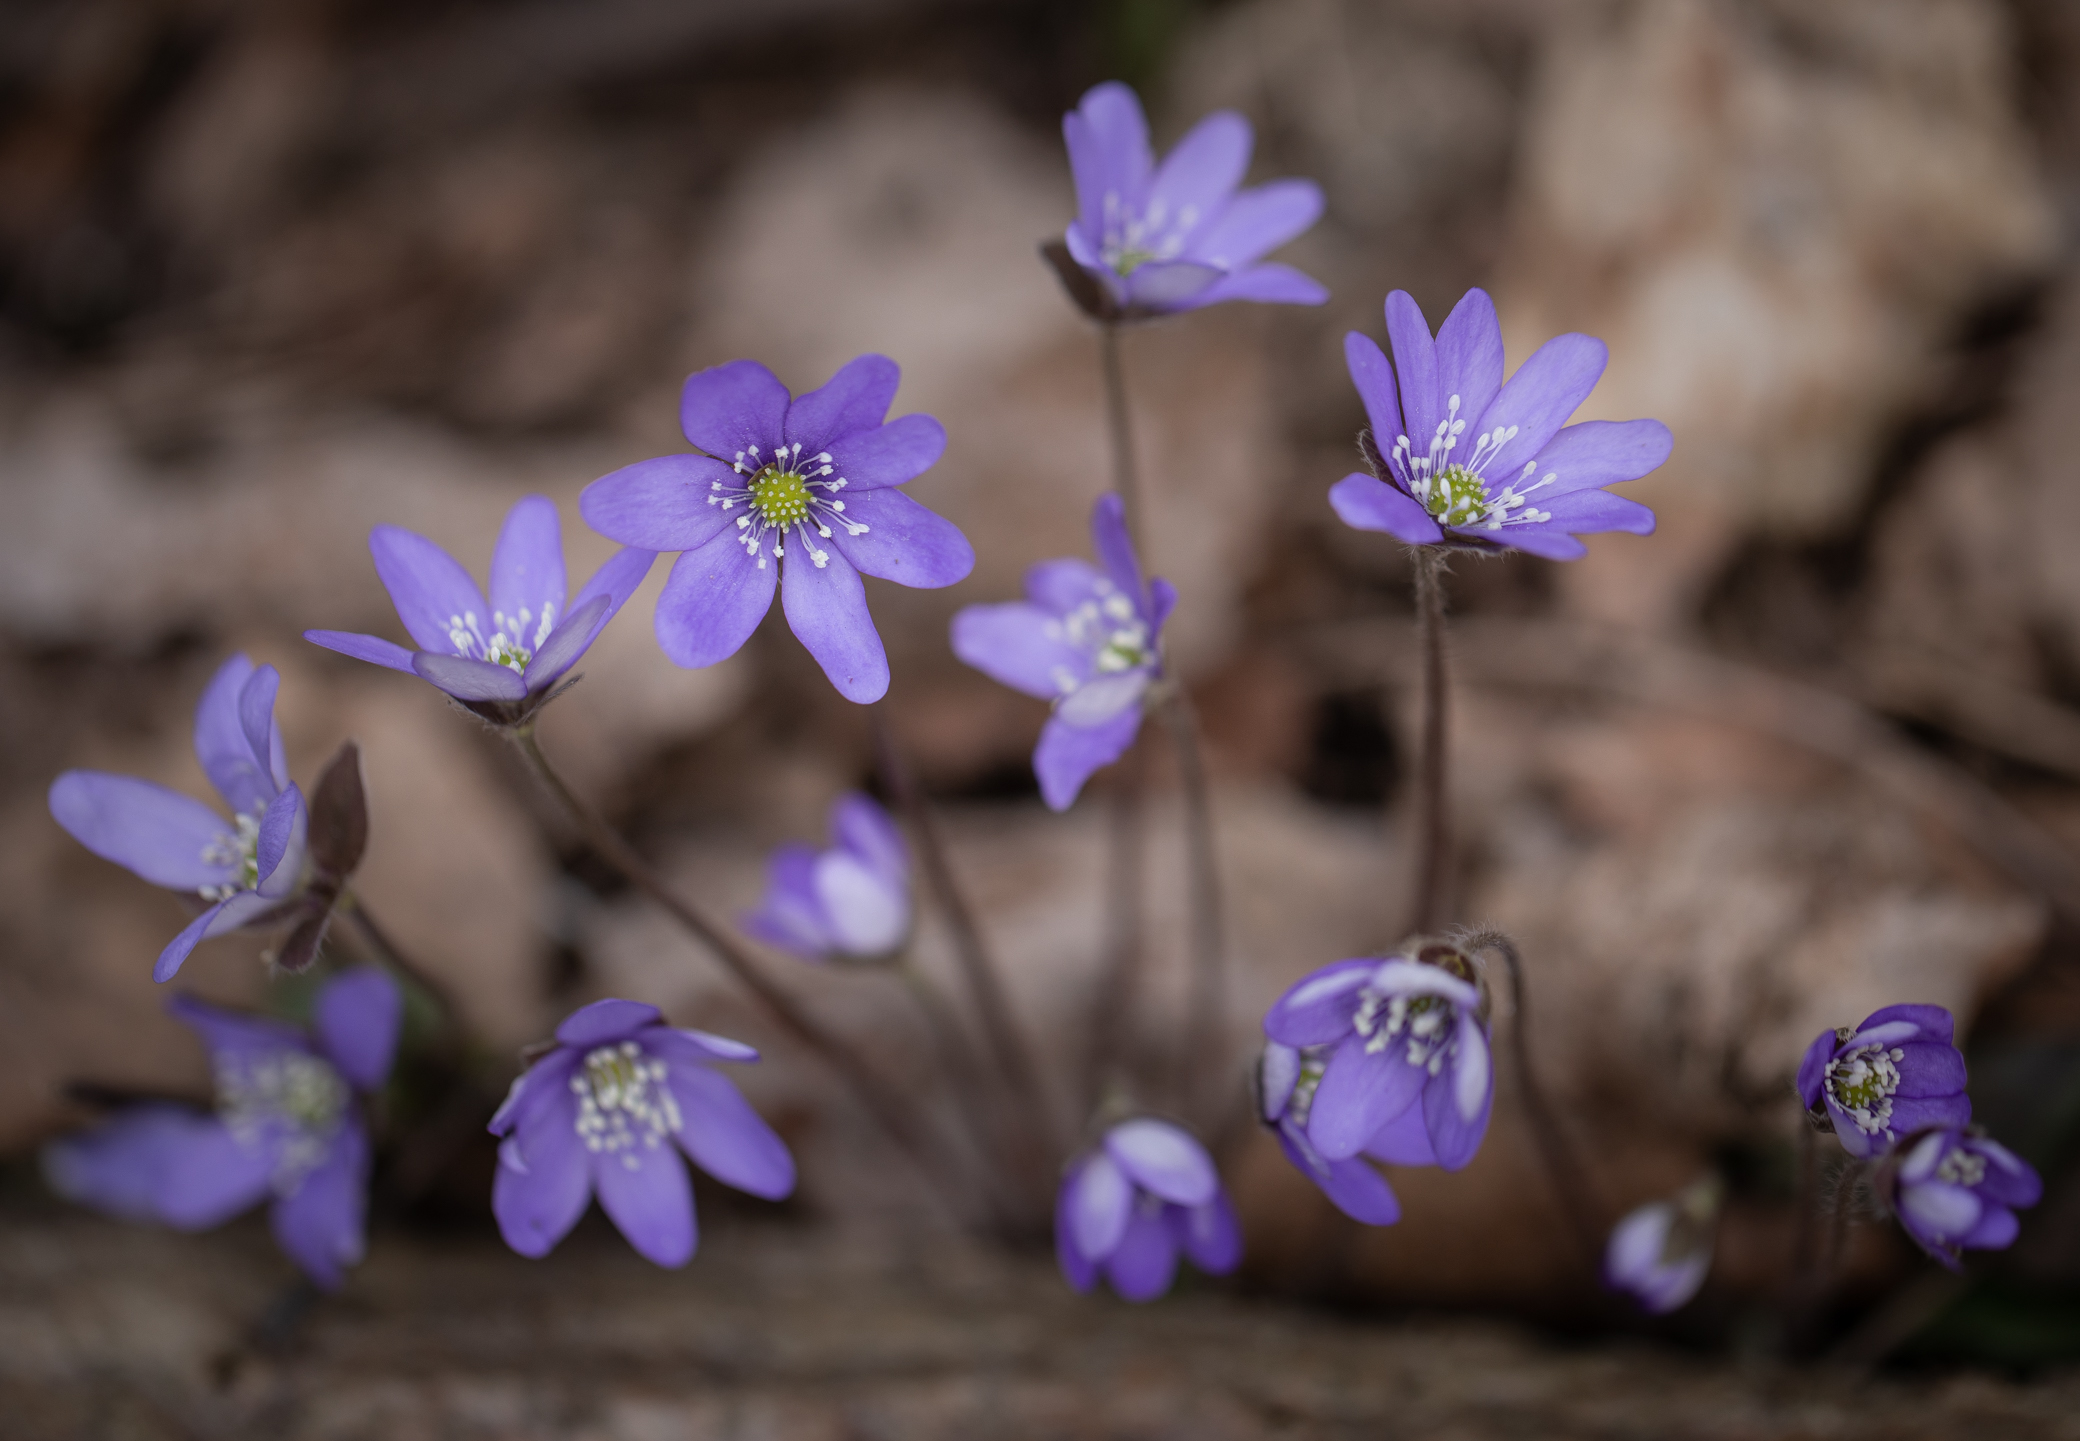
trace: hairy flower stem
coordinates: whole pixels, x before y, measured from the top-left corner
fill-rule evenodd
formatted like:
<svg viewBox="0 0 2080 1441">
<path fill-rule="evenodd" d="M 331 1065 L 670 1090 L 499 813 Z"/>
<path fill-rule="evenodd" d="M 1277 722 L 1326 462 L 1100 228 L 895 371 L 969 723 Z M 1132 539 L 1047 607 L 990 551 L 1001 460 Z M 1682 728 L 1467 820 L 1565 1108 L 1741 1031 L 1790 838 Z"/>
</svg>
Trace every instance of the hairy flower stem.
<svg viewBox="0 0 2080 1441">
<path fill-rule="evenodd" d="M 1450 832 L 1446 807 L 1447 746 L 1447 671 L 1445 641 L 1444 555 L 1432 546 L 1415 549 L 1415 592 L 1422 671 L 1421 747 L 1417 777 L 1415 843 L 1418 851 L 1411 931 L 1426 935 L 1442 922 L 1449 879 Z"/>
<path fill-rule="evenodd" d="M 1101 361 L 1112 462 L 1113 488 L 1122 498 L 1129 537 L 1140 554 L 1147 540 L 1121 352 L 1121 325 L 1115 322 L 1101 324 Z"/>
<path fill-rule="evenodd" d="M 533 774 L 573 822 L 596 853 L 654 901 L 760 999 L 782 1024 L 844 1079 L 876 1122 L 929 1178 L 957 1187 L 948 1194 L 961 1195 L 958 1175 L 951 1175 L 938 1141 L 919 1124 L 914 1106 L 884 1081 L 850 1045 L 818 1022 L 747 953 L 707 916 L 678 893 L 597 810 L 579 798 L 556 773 L 541 750 L 531 725 L 504 730 Z"/>
<path fill-rule="evenodd" d="M 1217 1068 L 1224 1054 L 1226 965 L 1221 893 L 1208 783 L 1196 715 L 1182 689 L 1172 690 L 1161 710 L 1176 751 L 1185 810 L 1193 979 L 1187 1009 L 1184 1046 L 1178 1065 L 1178 1093 L 1188 1114 L 1195 1109 L 1208 1079 L 1200 1070 Z"/>
<path fill-rule="evenodd" d="M 1592 1273 L 1600 1268 L 1605 1243 L 1604 1210 L 1597 1200 L 1587 1172 L 1564 1132 L 1534 1067 L 1529 1048 L 1529 1013 L 1523 961 L 1514 941 L 1502 932 L 1489 930 L 1468 935 L 1458 943 L 1469 955 L 1492 949 L 1503 957 L 1510 979 L 1513 1010 L 1512 1055 L 1521 1088 L 1526 1116 L 1546 1173 L 1583 1256 Z"/>
<path fill-rule="evenodd" d="M 1107 932 L 1100 974 L 1092 995 L 1089 1032 L 1092 1037 L 1085 1080 L 1085 1109 L 1095 1111 L 1107 1095 L 1125 1087 L 1122 1062 L 1127 1043 L 1128 1025 L 1144 959 L 1143 874 L 1146 839 L 1145 810 L 1146 752 L 1138 742 L 1128 750 L 1113 775 L 1108 800 L 1107 875 Z"/>
<path fill-rule="evenodd" d="M 1819 1183 L 1819 1131 L 1809 1117 L 1801 1117 L 1795 1202 L 1797 1214 L 1791 1268 L 1795 1286 L 1797 1279 L 1811 1274 L 1815 1261 L 1820 1206 Z"/>
</svg>

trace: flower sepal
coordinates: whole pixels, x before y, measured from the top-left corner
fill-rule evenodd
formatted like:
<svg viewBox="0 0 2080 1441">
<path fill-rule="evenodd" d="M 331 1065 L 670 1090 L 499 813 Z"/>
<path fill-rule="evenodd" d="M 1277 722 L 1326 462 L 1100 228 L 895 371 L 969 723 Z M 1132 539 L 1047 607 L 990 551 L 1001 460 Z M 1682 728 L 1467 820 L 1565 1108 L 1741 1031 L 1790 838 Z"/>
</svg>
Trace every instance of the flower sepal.
<svg viewBox="0 0 2080 1441">
<path fill-rule="evenodd" d="M 1064 291 L 1079 311 L 1098 324 L 1115 325 L 1159 319 L 1173 312 L 1132 302 L 1123 303 L 1088 270 L 1076 261 L 1064 240 L 1058 237 L 1040 243 L 1039 253 L 1056 275 Z"/>
</svg>

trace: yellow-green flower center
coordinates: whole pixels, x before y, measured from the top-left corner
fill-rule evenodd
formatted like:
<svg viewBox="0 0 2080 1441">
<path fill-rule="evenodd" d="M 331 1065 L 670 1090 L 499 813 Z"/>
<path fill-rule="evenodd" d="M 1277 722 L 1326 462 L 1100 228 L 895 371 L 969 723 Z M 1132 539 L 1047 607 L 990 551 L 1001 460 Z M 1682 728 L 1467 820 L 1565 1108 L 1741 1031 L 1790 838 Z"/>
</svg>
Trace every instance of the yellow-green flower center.
<svg viewBox="0 0 2080 1441">
<path fill-rule="evenodd" d="M 753 508 L 765 522 L 776 529 L 784 531 L 802 522 L 810 513 L 810 499 L 804 475 L 769 464 L 753 478 L 748 487 Z"/>
<path fill-rule="evenodd" d="M 1487 487 L 1482 479 L 1462 465 L 1454 464 L 1446 467 L 1433 478 L 1425 505 L 1430 514 L 1442 525 L 1465 525 L 1485 517 L 1488 507 Z"/>
</svg>

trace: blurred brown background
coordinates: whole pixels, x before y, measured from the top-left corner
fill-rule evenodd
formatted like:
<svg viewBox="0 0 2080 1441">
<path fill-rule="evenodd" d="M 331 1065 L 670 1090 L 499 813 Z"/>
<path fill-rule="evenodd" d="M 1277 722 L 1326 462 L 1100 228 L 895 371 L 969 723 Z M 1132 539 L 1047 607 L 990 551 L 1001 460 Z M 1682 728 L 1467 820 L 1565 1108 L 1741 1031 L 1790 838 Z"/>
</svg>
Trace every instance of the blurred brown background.
<svg viewBox="0 0 2080 1441">
<path fill-rule="evenodd" d="M 1209 726 L 1238 967 L 1237 1075 L 1260 1007 L 1301 972 L 1397 938 L 1407 867 L 1400 815 L 1413 672 L 1405 560 L 1387 538 L 1343 530 L 1324 503 L 1363 421 L 1338 342 L 1405 287 L 1436 321 L 1470 284 L 1495 292 L 1512 364 L 1563 329 L 1601 335 L 1614 357 L 1584 416 L 1666 420 L 1675 459 L 1629 491 L 1661 515 L 1655 538 L 1600 537 L 1581 563 L 1461 562 L 1454 577 L 1460 914 L 1516 932 L 1532 957 L 1541 1051 L 1616 1212 L 1720 1165 L 1735 1183 L 1720 1268 L 1688 1335 L 1724 1346 L 1781 1281 L 1789 1234 L 1790 1072 L 1811 1034 L 1899 999 L 1949 1004 L 1968 1022 L 1979 1115 L 2045 1169 L 2052 1194 L 1970 1291 L 1937 1298 L 1906 1354 L 2034 1367 L 2080 1350 L 2080 496 L 2080 297 L 2071 262 L 2080 209 L 2080 12 L 2059 0 L 1153 0 L 1074 4 L 885 0 L 14 1 L 0 39 L 0 1137 L 15 1202 L 35 1212 L 34 1144 L 86 1118 L 67 1081 L 201 1092 L 203 1059 L 148 977 L 179 904 L 80 850 L 47 817 L 44 788 L 69 765 L 132 771 L 202 794 L 188 723 L 203 680 L 235 648 L 278 666 L 292 767 L 303 778 L 345 737 L 363 744 L 377 826 L 362 889 L 405 945 L 463 993 L 494 1070 L 579 1000 L 624 993 L 770 1048 L 747 1087 L 805 1158 L 789 1227 L 931 1228 L 935 1211 L 847 1108 L 698 954 L 552 826 L 496 745 L 419 684 L 306 646 L 307 626 L 398 632 L 363 543 L 378 521 L 424 531 L 482 573 L 502 511 L 528 491 L 557 498 L 580 575 L 611 550 L 577 521 L 578 490 L 614 466 L 677 448 L 676 388 L 688 370 L 751 355 L 800 391 L 867 349 L 904 366 L 899 405 L 944 420 L 949 452 L 911 491 L 967 530 L 981 558 L 972 579 L 943 593 L 869 587 L 894 669 L 893 720 L 924 761 L 1015 987 L 1051 1051 L 1072 1050 L 1100 932 L 1101 795 L 1052 818 L 1024 768 L 1043 713 L 953 662 L 944 627 L 958 605 L 1009 597 L 1033 559 L 1084 550 L 1087 506 L 1107 483 L 1093 336 L 1033 253 L 1073 205 L 1058 118 L 1100 78 L 1140 86 L 1161 148 L 1218 105 L 1257 124 L 1253 178 L 1316 177 L 1328 216 L 1283 255 L 1332 289 L 1322 310 L 1227 308 L 1136 331 L 1126 352 L 1156 524 L 1151 561 L 1183 591 L 1172 647 Z M 818 834 L 831 795 L 870 776 L 868 732 L 773 616 L 740 656 L 705 673 L 674 671 L 647 633 L 661 568 L 543 725 L 545 745 L 699 896 L 726 913 L 755 899 L 764 847 Z M 1320 1298 L 1590 1315 L 1503 1074 L 1494 1139 L 1468 1172 L 1397 1177 L 1409 1217 L 1382 1232 L 1346 1225 L 1258 1139 L 1232 1137 L 1223 1158 L 1249 1222 L 1249 1285 Z M 485 1151 L 459 1142 L 398 1225 L 481 1225 Z M 815 976 L 815 1003 L 904 1057 L 909 1019 L 870 981 Z M 1859 1246 L 1845 1327 L 1923 1274 L 1910 1248 L 1872 1227 Z M 233 938 L 197 952 L 180 983 L 224 1000 L 262 997 L 261 943 Z M 1153 879 L 1163 1003 L 1181 964 L 1181 865 L 1167 798 Z"/>
</svg>

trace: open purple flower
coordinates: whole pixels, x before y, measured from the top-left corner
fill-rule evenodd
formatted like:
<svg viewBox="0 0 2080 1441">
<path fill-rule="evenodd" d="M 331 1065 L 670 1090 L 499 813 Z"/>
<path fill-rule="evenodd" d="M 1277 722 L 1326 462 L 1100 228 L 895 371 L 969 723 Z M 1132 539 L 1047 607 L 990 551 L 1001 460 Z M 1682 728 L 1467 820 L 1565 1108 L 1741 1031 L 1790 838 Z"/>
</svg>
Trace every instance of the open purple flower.
<svg viewBox="0 0 2080 1441">
<path fill-rule="evenodd" d="M 399 527 L 377 526 L 368 541 L 379 576 L 417 650 L 375 636 L 327 630 L 306 630 L 304 639 L 356 658 L 421 676 L 484 718 L 498 724 L 517 725 L 535 712 L 648 574 L 655 552 L 629 547 L 607 561 L 575 595 L 569 598 L 558 512 L 547 497 L 529 495 L 507 513 L 492 557 L 489 599 L 461 564 L 430 539 Z"/>
<path fill-rule="evenodd" d="M 1650 1314 L 1664 1314 L 1681 1307 L 1694 1296 L 1711 1268 L 1717 1219 L 1725 1191 L 1718 1177 L 1708 1177 L 1671 1199 L 1648 1203 L 1627 1214 L 1611 1231 L 1604 1256 L 1603 1277 L 1606 1287 L 1631 1296 Z"/>
<path fill-rule="evenodd" d="M 1111 1127 L 1098 1147 L 1072 1164 L 1059 1191 L 1056 1212 L 1057 1259 L 1065 1276 L 1079 1292 L 1089 1292 L 1101 1271 L 1122 1298 L 1141 1303 L 1163 1295 L 1171 1285 L 1180 1251 L 1208 1274 L 1227 1274 L 1239 1264 L 1242 1244 L 1239 1224 L 1205 1149 L 1182 1128 L 1164 1121 L 1140 1117 Z"/>
<path fill-rule="evenodd" d="M 901 834 L 885 810 L 863 794 L 847 793 L 833 802 L 828 823 L 834 844 L 822 852 L 796 842 L 779 846 L 769 859 L 767 888 L 758 909 L 744 917 L 747 931 L 808 961 L 876 961 L 894 954 L 909 936 L 912 914 L 909 854 Z"/>
<path fill-rule="evenodd" d="M 699 452 L 644 460 L 596 480 L 582 495 L 581 510 L 590 526 L 609 538 L 679 555 L 656 608 L 656 637 L 669 659 L 688 669 L 712 665 L 736 653 L 769 611 L 777 582 L 788 624 L 843 696 L 861 704 L 880 699 L 889 684 L 887 658 L 866 603 L 862 574 L 924 589 L 950 585 L 970 574 L 975 556 L 962 532 L 897 489 L 936 463 L 945 447 L 944 429 L 929 415 L 913 414 L 883 423 L 901 379 L 895 362 L 871 353 L 847 363 L 824 387 L 795 398 L 765 366 L 744 359 L 695 373 L 684 383 L 682 430 Z"/>
<path fill-rule="evenodd" d="M 1485 1134 L 1492 1106 L 1493 1076 L 1483 992 L 1467 959 L 1449 945 L 1424 945 L 1415 956 L 1344 960 L 1318 970 L 1291 987 L 1269 1010 L 1263 1024 L 1268 1039 L 1300 1053 L 1301 1066 L 1293 1068 L 1295 1097 L 1309 1061 L 1319 1061 L 1322 1071 L 1306 1101 L 1305 1138 L 1318 1160 L 1334 1164 L 1367 1152 L 1382 1159 L 1460 1169 L 1471 1161 Z M 1321 1172 L 1303 1156 L 1302 1168 L 1321 1181 Z M 1422 1156 L 1417 1121 L 1430 1153 Z"/>
<path fill-rule="evenodd" d="M 1308 1135 L 1313 1106 L 1330 1054 L 1321 1047 L 1309 1053 L 1270 1040 L 1260 1057 L 1254 1080 L 1261 1121 L 1274 1131 L 1289 1162 L 1316 1185 L 1333 1204 L 1353 1219 L 1369 1225 L 1392 1225 L 1400 1219 L 1401 1209 L 1389 1182 L 1369 1161 L 1408 1165 L 1433 1165 L 1437 1162 L 1421 1106 L 1410 1104 L 1385 1123 L 1355 1154 L 1331 1160 L 1317 1149 Z"/>
<path fill-rule="evenodd" d="M 2035 1205 L 2042 1197 L 2042 1182 L 2034 1169 L 2002 1145 L 1970 1128 L 1949 1124 L 1907 1136 L 1875 1177 L 1877 1192 L 1913 1240 L 1930 1255 L 1954 1271 L 1960 1267 L 1962 1249 L 2002 1249 L 2012 1244 L 2020 1230 L 2015 1210 Z"/>
<path fill-rule="evenodd" d="M 1825 1031 L 1808 1047 L 1797 1076 L 1797 1089 L 1809 1111 L 1824 1110 L 1847 1153 L 1862 1159 L 1888 1150 L 1901 1136 L 1924 1128 L 1961 1126 L 1971 1118 L 1964 1059 L 1953 1043 L 1954 1019 L 1945 1008 L 1929 1005 L 1894 1005 L 1871 1014 L 1859 1028 Z"/>
<path fill-rule="evenodd" d="M 318 992 L 311 1033 L 274 1020 L 225 1011 L 182 996 L 171 1003 L 173 1012 L 197 1031 L 212 1052 L 218 1103 L 213 1116 L 167 1102 L 135 1106 L 95 1129 L 53 1142 L 44 1150 L 44 1169 L 54 1189 L 71 1199 L 127 1219 L 159 1222 L 183 1230 L 209 1229 L 271 1196 L 273 1230 L 280 1248 L 318 1284 L 331 1290 L 363 1255 L 370 1145 L 354 1092 L 377 1092 L 388 1077 L 399 1033 L 403 1000 L 394 982 L 380 969 L 365 966 L 337 975 Z"/>
<path fill-rule="evenodd" d="M 1239 190 L 1254 145 L 1250 123 L 1232 111 L 1216 111 L 1196 124 L 1159 167 L 1154 163 L 1144 112 L 1132 88 L 1112 81 L 1089 90 L 1063 123 L 1080 212 L 1064 234 L 1069 257 L 1101 286 L 1111 318 L 1132 318 L 1193 309 L 1232 300 L 1320 305 L 1328 296 L 1322 285 L 1286 264 L 1260 263 L 1260 257 L 1305 232 L 1322 213 L 1323 193 L 1311 180 L 1288 179 Z"/>
<path fill-rule="evenodd" d="M 1666 462 L 1673 442 L 1667 427 L 1655 420 L 1565 422 L 1587 397 L 1607 364 L 1604 343 L 1582 334 L 1564 334 L 1545 343 L 1504 384 L 1502 337 L 1492 302 L 1484 290 L 1472 289 L 1462 298 L 1433 339 L 1421 311 L 1405 291 L 1392 292 L 1384 309 L 1395 360 L 1391 368 L 1377 343 L 1358 332 L 1346 335 L 1347 365 L 1370 418 L 1370 459 L 1380 474 L 1349 474 L 1329 491 L 1331 504 L 1347 526 L 1391 534 L 1412 545 L 1442 544 L 1483 551 L 1513 548 L 1555 560 L 1577 559 L 1587 552 L 1577 534 L 1618 530 L 1649 535 L 1656 525 L 1650 509 L 1601 488 L 1641 477 Z"/>
<path fill-rule="evenodd" d="M 277 670 L 236 654 L 219 668 L 197 706 L 194 743 L 203 770 L 233 814 L 230 821 L 185 795 L 138 778 L 85 770 L 66 771 L 50 787 L 48 802 L 52 817 L 87 848 L 155 884 L 196 895 L 209 904 L 163 949 L 154 969 L 155 981 L 169 981 L 199 941 L 272 918 L 290 904 L 304 879 L 308 820 L 302 794 L 288 779 L 280 732 L 272 711 L 280 679 Z"/>
<path fill-rule="evenodd" d="M 1044 800 L 1053 810 L 1066 810 L 1092 772 L 1119 759 L 1136 739 L 1149 693 L 1163 677 L 1159 634 L 1177 599 L 1174 587 L 1160 576 L 1144 582 L 1118 495 L 1107 494 L 1094 505 L 1091 524 L 1094 549 L 1105 569 L 1071 557 L 1037 563 L 1025 575 L 1027 601 L 966 607 L 952 620 L 952 646 L 959 659 L 1006 685 L 1055 704 L 1032 759 Z"/>
<path fill-rule="evenodd" d="M 578 1221 L 595 1190 L 606 1212 L 637 1252 L 661 1266 L 682 1266 L 695 1252 L 697 1236 L 692 1189 L 677 1147 L 715 1179 L 765 1199 L 783 1199 L 795 1187 L 795 1165 L 785 1145 L 713 1063 L 757 1060 L 755 1049 L 718 1036 L 667 1026 L 656 1007 L 611 998 L 582 1007 L 558 1027 L 555 1047 L 518 1078 L 488 1128 L 502 1139 L 492 1204 L 504 1238 L 515 1251 L 532 1258 L 546 1255 Z"/>
</svg>

